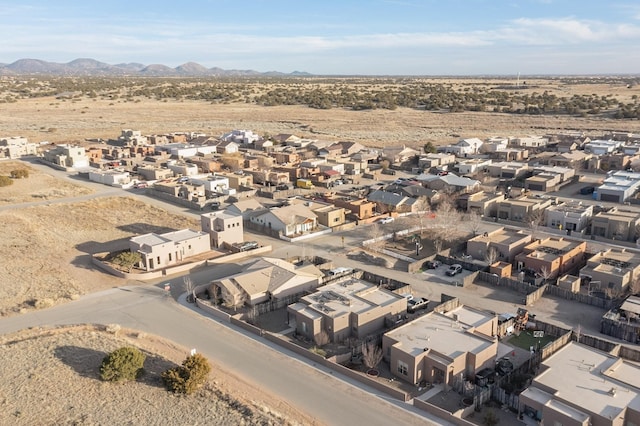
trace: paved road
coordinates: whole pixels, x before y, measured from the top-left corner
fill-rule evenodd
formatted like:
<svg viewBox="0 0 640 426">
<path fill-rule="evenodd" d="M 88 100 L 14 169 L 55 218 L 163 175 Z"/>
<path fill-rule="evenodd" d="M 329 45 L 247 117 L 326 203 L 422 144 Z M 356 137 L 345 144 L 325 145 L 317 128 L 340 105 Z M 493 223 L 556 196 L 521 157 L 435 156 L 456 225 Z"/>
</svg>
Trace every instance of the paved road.
<svg viewBox="0 0 640 426">
<path fill-rule="evenodd" d="M 403 403 L 389 401 L 374 391 L 367 392 L 342 380 L 337 380 L 331 373 L 315 369 L 294 355 L 280 352 L 238 330 L 233 329 L 177 303 L 155 286 L 124 287 L 90 295 L 64 305 L 19 316 L 0 319 L 0 333 L 4 334 L 29 327 L 66 324 L 96 323 L 101 324 L 117 323 L 123 326 L 162 336 L 188 348 L 195 348 L 209 358 L 217 367 L 230 370 L 242 379 L 272 393 L 316 419 L 319 424 L 342 425 L 358 424 L 377 425 L 406 424 L 443 424 L 430 422 L 427 418 L 413 413 L 413 407 Z"/>
</svg>

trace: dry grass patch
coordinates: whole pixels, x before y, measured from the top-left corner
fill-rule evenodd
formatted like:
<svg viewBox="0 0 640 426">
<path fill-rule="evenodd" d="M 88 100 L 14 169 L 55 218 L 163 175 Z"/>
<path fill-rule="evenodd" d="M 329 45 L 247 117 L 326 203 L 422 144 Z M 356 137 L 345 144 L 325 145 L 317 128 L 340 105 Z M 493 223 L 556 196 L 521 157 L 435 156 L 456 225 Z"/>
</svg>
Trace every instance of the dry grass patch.
<svg viewBox="0 0 640 426">
<path fill-rule="evenodd" d="M 162 232 L 186 228 L 200 229 L 196 220 L 177 215 L 128 197 L 97 198 L 80 203 L 39 206 L 0 212 L 0 221 L 4 226 L 3 237 L 0 241 L 0 251 L 4 254 L 0 266 L 0 314 L 5 315 L 25 309 L 47 307 L 83 294 L 121 285 L 123 281 L 92 268 L 90 261 L 90 254 L 121 248 L 127 244 L 125 240 L 132 236 L 149 232 Z"/>
<path fill-rule="evenodd" d="M 0 175 L 9 175 L 12 170 L 21 169 L 27 169 L 29 173 L 29 178 L 13 179 L 13 185 L 0 188 L 0 205 L 15 204 L 45 200 L 73 197 L 92 193 L 92 190 L 84 186 L 56 178 L 30 166 L 26 162 L 10 161 L 0 161 Z"/>
<path fill-rule="evenodd" d="M 0 425 L 68 424 L 152 424 L 175 425 L 195 424 L 260 425 L 281 425 L 310 424 L 310 420 L 281 402 L 225 373 L 212 362 L 213 370 L 205 387 L 189 397 L 180 397 L 167 392 L 161 382 L 160 373 L 180 363 L 189 351 L 159 337 L 143 335 L 131 330 L 124 330 L 116 336 L 104 331 L 104 327 L 78 326 L 48 330 L 32 329 L 2 337 L 0 341 L 0 375 L 3 379 L 0 384 Z M 99 377 L 100 362 L 106 354 L 124 345 L 137 347 L 148 355 L 144 365 L 145 373 L 137 382 L 119 383 L 102 382 Z"/>
</svg>

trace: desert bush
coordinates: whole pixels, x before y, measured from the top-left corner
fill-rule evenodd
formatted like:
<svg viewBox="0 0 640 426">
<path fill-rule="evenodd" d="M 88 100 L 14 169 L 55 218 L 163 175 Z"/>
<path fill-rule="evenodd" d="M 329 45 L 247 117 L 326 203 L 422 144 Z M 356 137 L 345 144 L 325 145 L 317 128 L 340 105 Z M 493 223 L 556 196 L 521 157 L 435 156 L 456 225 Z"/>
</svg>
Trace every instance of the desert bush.
<svg viewBox="0 0 640 426">
<path fill-rule="evenodd" d="M 28 170 L 24 169 L 14 169 L 16 170 L 12 170 L 10 173 L 11 178 L 18 179 L 23 178 L 27 178 L 29 177 L 29 173 Z"/>
<path fill-rule="evenodd" d="M 130 347 L 121 347 L 104 357 L 100 369 L 100 377 L 106 381 L 119 381 L 134 380 L 142 374 L 144 362 L 146 357 L 141 351 L 136 348 Z"/>
<path fill-rule="evenodd" d="M 168 390 L 175 393 L 190 394 L 195 391 L 206 382 L 208 374 L 211 370 L 210 364 L 206 358 L 199 354 L 195 354 L 186 358 L 180 366 L 169 369 L 162 373 L 162 379 L 167 389 Z"/>
<path fill-rule="evenodd" d="M 6 176 L 0 176 L 0 187 L 4 187 L 9 186 L 13 184 L 13 181 L 10 177 Z"/>
</svg>

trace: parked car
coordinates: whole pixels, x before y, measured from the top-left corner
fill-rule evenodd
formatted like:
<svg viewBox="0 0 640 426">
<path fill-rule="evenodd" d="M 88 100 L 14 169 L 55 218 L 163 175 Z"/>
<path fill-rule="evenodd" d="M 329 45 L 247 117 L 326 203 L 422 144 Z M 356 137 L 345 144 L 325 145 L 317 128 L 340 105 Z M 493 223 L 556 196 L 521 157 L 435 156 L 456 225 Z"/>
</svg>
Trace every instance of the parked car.
<svg viewBox="0 0 640 426">
<path fill-rule="evenodd" d="M 394 222 L 394 218 L 392 217 L 386 217 L 379 220 L 380 225 L 381 224 L 388 224 Z"/>
<path fill-rule="evenodd" d="M 426 309 L 428 306 L 429 300 L 421 297 L 419 298 L 408 299 L 407 304 L 407 311 L 411 313 L 416 312 L 422 309 Z"/>
<path fill-rule="evenodd" d="M 593 186 L 585 186 L 580 189 L 580 194 L 585 195 L 591 194 L 595 191 L 595 187 Z"/>
<path fill-rule="evenodd" d="M 395 175 L 396 173 L 396 171 L 392 169 L 384 169 L 380 172 L 383 174 L 388 175 Z"/>
<path fill-rule="evenodd" d="M 462 272 L 463 269 L 461 265 L 459 264 L 453 264 L 447 269 L 446 274 L 446 275 L 450 276 L 454 276 Z"/>
<path fill-rule="evenodd" d="M 440 261 L 436 260 L 433 260 L 425 262 L 423 266 L 428 269 L 437 269 L 442 264 Z"/>
</svg>

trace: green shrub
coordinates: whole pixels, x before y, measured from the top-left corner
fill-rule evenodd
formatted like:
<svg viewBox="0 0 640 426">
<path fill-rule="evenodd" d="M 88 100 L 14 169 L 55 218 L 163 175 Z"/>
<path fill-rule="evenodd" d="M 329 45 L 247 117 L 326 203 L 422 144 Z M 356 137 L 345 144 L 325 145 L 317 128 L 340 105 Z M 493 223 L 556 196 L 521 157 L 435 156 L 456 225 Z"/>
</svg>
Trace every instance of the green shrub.
<svg viewBox="0 0 640 426">
<path fill-rule="evenodd" d="M 13 180 L 10 177 L 6 176 L 0 176 L 0 187 L 2 187 L 9 186 L 13 184 Z"/>
<path fill-rule="evenodd" d="M 211 370 L 210 364 L 206 358 L 199 354 L 195 354 L 188 357 L 183 361 L 182 366 L 172 368 L 162 373 L 162 378 L 165 385 L 168 390 L 175 393 L 191 394 L 206 382 L 208 374 Z"/>
<path fill-rule="evenodd" d="M 134 380 L 140 376 L 143 372 L 143 367 L 146 357 L 141 351 L 136 348 L 130 347 L 121 347 L 104 357 L 100 369 L 100 377 L 106 381 L 117 381 Z"/>
</svg>

